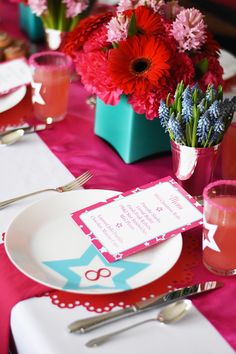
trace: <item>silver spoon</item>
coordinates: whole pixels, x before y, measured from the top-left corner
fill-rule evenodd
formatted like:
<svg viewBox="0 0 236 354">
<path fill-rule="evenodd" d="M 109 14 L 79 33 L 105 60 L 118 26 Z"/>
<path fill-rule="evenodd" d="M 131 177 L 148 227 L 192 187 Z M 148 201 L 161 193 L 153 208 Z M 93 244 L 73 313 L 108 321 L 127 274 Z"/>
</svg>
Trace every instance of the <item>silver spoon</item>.
<svg viewBox="0 0 236 354">
<path fill-rule="evenodd" d="M 158 314 L 156 318 L 148 319 L 129 326 L 113 332 L 111 332 L 102 336 L 97 337 L 89 341 L 85 344 L 88 347 L 95 347 L 100 345 L 108 341 L 114 336 L 118 334 L 122 333 L 128 330 L 149 322 L 156 321 L 158 321 L 166 324 L 174 322 L 179 320 L 186 315 L 188 311 L 191 307 L 192 301 L 187 299 L 184 299 L 171 304 L 163 308 Z"/>
<path fill-rule="evenodd" d="M 16 130 L 8 133 L 0 137 L 0 146 L 5 146 L 10 145 L 18 141 L 25 133 L 26 132 L 22 129 L 18 129 Z"/>
</svg>

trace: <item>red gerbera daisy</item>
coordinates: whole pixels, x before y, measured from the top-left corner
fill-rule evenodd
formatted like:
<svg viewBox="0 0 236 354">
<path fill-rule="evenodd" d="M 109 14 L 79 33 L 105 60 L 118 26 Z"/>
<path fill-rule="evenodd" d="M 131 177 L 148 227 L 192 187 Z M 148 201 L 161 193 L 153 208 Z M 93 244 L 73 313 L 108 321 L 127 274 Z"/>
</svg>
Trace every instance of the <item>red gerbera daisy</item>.
<svg viewBox="0 0 236 354">
<path fill-rule="evenodd" d="M 130 94 L 134 93 L 139 94 L 146 92 L 152 87 L 158 86 L 158 80 L 163 76 L 168 76 L 169 74 L 171 54 L 165 43 L 160 40 L 158 40 L 153 36 L 147 36 L 134 36 L 128 37 L 128 39 L 119 43 L 119 47 L 111 50 L 108 59 L 109 71 L 114 82 L 119 88 L 123 90 L 125 94 Z"/>
<path fill-rule="evenodd" d="M 140 6 L 135 9 L 135 11 L 136 25 L 139 33 L 145 34 L 148 35 L 155 35 L 162 34 L 164 30 L 164 27 L 161 20 L 161 16 L 159 14 L 155 13 L 149 8 L 145 6 Z"/>
</svg>

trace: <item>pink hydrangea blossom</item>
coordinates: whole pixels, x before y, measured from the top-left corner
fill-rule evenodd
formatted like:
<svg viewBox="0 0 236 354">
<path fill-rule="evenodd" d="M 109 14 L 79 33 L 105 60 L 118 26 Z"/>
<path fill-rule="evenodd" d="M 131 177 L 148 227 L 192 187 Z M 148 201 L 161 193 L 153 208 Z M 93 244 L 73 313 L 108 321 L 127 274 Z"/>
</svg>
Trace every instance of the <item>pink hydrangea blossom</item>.
<svg viewBox="0 0 236 354">
<path fill-rule="evenodd" d="M 78 15 L 84 11 L 88 6 L 89 2 L 88 0 L 63 0 L 63 2 L 66 6 L 66 16 L 67 18 L 74 17 Z"/>
<path fill-rule="evenodd" d="M 40 16 L 48 9 L 47 2 L 47 0 L 29 0 L 28 3 L 32 11 L 35 15 Z"/>
<path fill-rule="evenodd" d="M 146 6 L 150 8 L 156 13 L 164 14 L 164 12 L 165 0 L 120 0 L 118 6 L 118 12 L 122 12 L 129 9 L 134 9 L 138 7 L 139 6 Z"/>
<path fill-rule="evenodd" d="M 174 20 L 179 13 L 183 10 L 184 10 L 184 7 L 180 6 L 177 0 L 172 0 L 172 1 L 165 3 L 165 5 L 163 7 L 164 11 L 164 15 L 167 19 L 172 20 Z"/>
<path fill-rule="evenodd" d="M 114 42 L 118 42 L 126 39 L 128 35 L 128 31 L 130 20 L 128 17 L 123 14 L 118 14 L 118 16 L 116 17 L 112 17 L 112 18 L 108 24 L 107 27 L 107 35 L 108 41 L 112 43 Z"/>
<path fill-rule="evenodd" d="M 153 10 L 154 13 L 158 13 L 162 15 L 164 15 L 164 11 L 165 1 L 163 0 L 142 0 L 143 4 L 141 5 L 145 5 Z"/>
<path fill-rule="evenodd" d="M 123 12 L 129 9 L 133 9 L 139 6 L 140 5 L 144 5 L 140 3 L 142 0 L 120 0 L 118 4 L 117 11 L 118 12 Z"/>
<path fill-rule="evenodd" d="M 179 45 L 179 49 L 183 51 L 195 49 L 199 49 L 206 40 L 206 26 L 204 22 L 202 13 L 196 9 L 192 8 L 190 9 L 184 9 L 177 15 L 176 19 L 173 23 L 172 28 L 172 33 Z"/>
</svg>

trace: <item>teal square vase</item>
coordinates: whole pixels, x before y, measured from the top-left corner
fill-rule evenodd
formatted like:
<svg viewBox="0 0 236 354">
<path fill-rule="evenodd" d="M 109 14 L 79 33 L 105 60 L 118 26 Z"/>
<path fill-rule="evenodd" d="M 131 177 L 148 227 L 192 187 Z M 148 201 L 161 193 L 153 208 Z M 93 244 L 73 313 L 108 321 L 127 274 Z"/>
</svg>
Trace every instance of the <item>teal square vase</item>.
<svg viewBox="0 0 236 354">
<path fill-rule="evenodd" d="M 132 106 L 127 101 L 127 96 L 122 96 L 119 104 L 115 106 L 107 105 L 104 102 L 97 98 L 96 106 L 95 125 L 95 134 L 110 143 L 126 163 L 131 163 L 154 154 L 171 150 L 169 136 L 162 127 L 158 118 L 151 120 L 146 119 L 145 114 L 138 114 L 134 112 Z"/>
<path fill-rule="evenodd" d="M 44 31 L 41 19 L 32 13 L 32 12 L 29 6 L 27 6 L 20 2 L 19 7 L 19 16 L 20 28 L 28 35 L 29 39 L 33 41 L 34 42 L 38 42 L 43 40 L 44 38 Z"/>
</svg>

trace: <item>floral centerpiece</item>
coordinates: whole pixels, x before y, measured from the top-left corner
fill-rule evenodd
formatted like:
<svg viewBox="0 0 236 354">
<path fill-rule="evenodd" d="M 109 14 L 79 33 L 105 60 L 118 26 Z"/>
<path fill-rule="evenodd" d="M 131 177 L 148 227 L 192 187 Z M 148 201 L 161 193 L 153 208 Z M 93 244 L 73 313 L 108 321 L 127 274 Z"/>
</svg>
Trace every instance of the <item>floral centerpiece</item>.
<svg viewBox="0 0 236 354">
<path fill-rule="evenodd" d="M 208 84 L 218 85 L 222 83 L 223 70 L 219 63 L 219 48 L 209 32 L 202 13 L 194 8 L 185 8 L 179 5 L 177 0 L 167 2 L 163 0 L 121 0 L 115 12 L 109 12 L 88 18 L 82 21 L 68 36 L 63 49 L 67 53 L 73 57 L 77 71 L 86 89 L 107 104 L 114 105 L 118 104 L 121 96 L 126 95 L 133 110 L 139 114 L 145 114 L 146 118 L 152 120 L 158 116 L 160 100 L 165 98 L 169 92 L 173 94 L 178 83 L 182 80 L 185 85 L 192 85 L 197 82 L 202 89 L 206 88 Z"/>
</svg>

